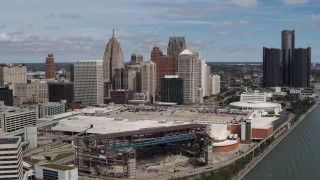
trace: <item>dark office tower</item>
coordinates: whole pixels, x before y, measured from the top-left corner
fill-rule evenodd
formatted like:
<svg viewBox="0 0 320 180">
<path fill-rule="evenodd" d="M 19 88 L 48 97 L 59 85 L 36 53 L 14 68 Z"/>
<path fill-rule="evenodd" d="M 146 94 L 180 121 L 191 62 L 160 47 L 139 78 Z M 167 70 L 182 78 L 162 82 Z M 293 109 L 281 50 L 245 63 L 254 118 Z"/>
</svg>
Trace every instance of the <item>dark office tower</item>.
<svg viewBox="0 0 320 180">
<path fill-rule="evenodd" d="M 74 99 L 74 87 L 73 83 L 69 82 L 48 82 L 48 92 L 49 102 L 59 102 L 62 100 L 67 100 L 67 103 L 72 103 Z"/>
<path fill-rule="evenodd" d="M 310 78 L 311 58 L 311 48 L 309 47 L 305 49 L 302 49 L 304 48 L 294 49 L 293 58 L 293 76 L 292 87 L 310 87 Z"/>
<path fill-rule="evenodd" d="M 177 37 L 173 36 L 175 37 L 169 37 L 169 40 L 167 50 L 167 56 L 178 56 L 182 51 L 186 49 L 186 44 L 185 37 Z"/>
<path fill-rule="evenodd" d="M 131 57 L 130 64 L 133 65 L 138 65 L 142 63 L 143 61 L 143 56 L 140 54 L 132 54 Z"/>
<path fill-rule="evenodd" d="M 183 92 L 184 92 L 183 87 L 183 78 L 178 78 L 178 76 L 176 75 L 170 75 L 168 76 L 163 77 L 165 78 L 161 78 L 161 101 L 164 102 L 174 102 L 180 105 L 184 103 L 184 99 Z"/>
<path fill-rule="evenodd" d="M 46 58 L 45 69 L 45 77 L 49 79 L 55 78 L 55 70 L 54 59 L 53 54 L 48 54 L 48 57 Z"/>
<path fill-rule="evenodd" d="M 1 87 L 0 90 L 0 101 L 4 101 L 4 105 L 9 106 L 13 106 L 13 93 L 12 89 L 10 89 L 7 87 Z"/>
<path fill-rule="evenodd" d="M 282 82 L 283 86 L 286 86 L 291 87 L 292 85 L 293 70 L 292 69 L 293 63 L 292 65 L 293 57 L 293 53 L 295 46 L 295 32 L 293 29 L 292 31 L 288 30 L 283 30 L 282 33 L 282 65 L 283 71 Z"/>
<path fill-rule="evenodd" d="M 73 82 L 74 82 L 74 64 L 70 64 L 69 68 L 70 74 L 70 81 Z"/>
<path fill-rule="evenodd" d="M 263 47 L 263 86 L 266 87 L 274 87 L 281 86 L 282 84 L 281 79 L 282 81 L 281 56 L 281 51 L 280 49 L 270 48 L 271 49 Z"/>
</svg>

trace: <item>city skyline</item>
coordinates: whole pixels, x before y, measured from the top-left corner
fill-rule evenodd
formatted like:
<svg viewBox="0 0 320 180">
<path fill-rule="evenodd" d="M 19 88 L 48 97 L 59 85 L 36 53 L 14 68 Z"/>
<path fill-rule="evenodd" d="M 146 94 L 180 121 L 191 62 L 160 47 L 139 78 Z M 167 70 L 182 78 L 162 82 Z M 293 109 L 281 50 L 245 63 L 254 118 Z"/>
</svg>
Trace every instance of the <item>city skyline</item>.
<svg viewBox="0 0 320 180">
<path fill-rule="evenodd" d="M 47 1 L 33 0 L 22 2 L 15 0 L 4 0 L 0 6 L 0 63 L 43 63 L 48 53 L 54 53 L 56 62 L 73 62 L 79 59 L 103 59 L 103 53 L 107 42 L 112 36 L 112 30 L 115 29 L 115 36 L 122 45 L 125 62 L 129 62 L 131 53 L 139 53 L 143 55 L 145 61 L 149 61 L 153 45 L 158 45 L 164 53 L 170 36 L 185 36 L 187 48 L 200 52 L 207 62 L 262 62 L 262 47 L 275 48 L 280 48 L 281 31 L 285 29 L 296 31 L 296 48 L 305 47 L 312 47 L 311 61 L 320 63 L 320 44 L 316 42 L 320 37 L 320 3 L 315 0 L 274 0 L 270 1 L 252 0 L 242 0 L 214 1 L 204 0 L 152 1 L 142 0 L 134 1 L 124 0 L 115 2 L 105 1 L 96 1 L 92 2 L 71 0 L 66 2 L 61 0 L 53 1 Z"/>
</svg>

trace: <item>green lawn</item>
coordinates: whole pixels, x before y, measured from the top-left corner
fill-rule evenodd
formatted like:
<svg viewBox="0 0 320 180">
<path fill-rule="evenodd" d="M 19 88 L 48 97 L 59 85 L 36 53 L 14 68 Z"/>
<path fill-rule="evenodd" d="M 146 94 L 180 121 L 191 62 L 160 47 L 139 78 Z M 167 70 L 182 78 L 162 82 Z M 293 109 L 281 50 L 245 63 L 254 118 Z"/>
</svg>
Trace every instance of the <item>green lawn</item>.
<svg viewBox="0 0 320 180">
<path fill-rule="evenodd" d="M 68 152 L 66 153 L 62 153 L 56 156 L 51 162 L 52 163 L 53 163 L 60 160 L 70 156 L 73 156 L 74 154 L 74 152 Z"/>
</svg>

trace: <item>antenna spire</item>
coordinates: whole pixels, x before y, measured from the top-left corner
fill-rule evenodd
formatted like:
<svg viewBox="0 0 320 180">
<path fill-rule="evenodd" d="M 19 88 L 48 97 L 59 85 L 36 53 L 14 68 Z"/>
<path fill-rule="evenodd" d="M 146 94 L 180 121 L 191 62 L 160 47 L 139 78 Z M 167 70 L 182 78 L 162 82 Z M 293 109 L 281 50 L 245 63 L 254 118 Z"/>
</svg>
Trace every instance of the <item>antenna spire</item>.
<svg viewBox="0 0 320 180">
<path fill-rule="evenodd" d="M 114 38 L 114 28 L 113 31 L 112 37 Z"/>
</svg>

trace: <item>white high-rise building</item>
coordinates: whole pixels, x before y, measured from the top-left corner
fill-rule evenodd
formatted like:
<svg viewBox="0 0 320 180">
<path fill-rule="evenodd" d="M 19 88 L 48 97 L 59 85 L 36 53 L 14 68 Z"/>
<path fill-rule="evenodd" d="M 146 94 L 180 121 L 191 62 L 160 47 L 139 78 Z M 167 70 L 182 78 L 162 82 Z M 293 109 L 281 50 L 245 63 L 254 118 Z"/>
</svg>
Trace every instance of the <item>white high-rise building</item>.
<svg viewBox="0 0 320 180">
<path fill-rule="evenodd" d="M 203 92 L 201 85 L 202 81 L 201 76 L 201 69 L 202 63 L 200 58 L 199 57 L 199 53 L 194 53 L 187 49 L 186 49 L 180 53 L 178 60 L 178 71 L 177 73 L 180 78 L 183 78 L 184 84 L 184 103 L 189 104 L 196 103 L 200 103 L 203 97 L 203 93 L 201 93 L 201 91 Z"/>
<path fill-rule="evenodd" d="M 16 65 L 10 64 L 8 65 L 0 65 L 0 87 L 2 87 L 6 85 L 6 84 L 23 83 L 27 84 L 27 69 L 25 65 Z"/>
<path fill-rule="evenodd" d="M 21 137 L 19 136 L 10 137 L 8 136 L 1 136 L 0 139 L 0 179 L 19 179 L 19 180 L 23 179 L 23 173 L 22 156 Z"/>
<path fill-rule="evenodd" d="M 103 102 L 104 89 L 103 68 L 103 61 L 101 60 L 78 60 L 74 62 L 74 101 L 79 102 L 83 105 L 87 105 L 102 104 Z"/>
<path fill-rule="evenodd" d="M 211 75 L 211 79 L 212 89 L 211 87 L 212 91 L 211 94 L 216 94 L 220 93 L 220 76 L 218 75 Z"/>
<path fill-rule="evenodd" d="M 156 64 L 153 62 L 151 61 L 141 62 L 141 92 L 145 93 L 149 93 L 152 97 L 155 98 L 156 84 Z M 153 100 L 154 101 L 155 99 L 154 98 Z"/>
</svg>

